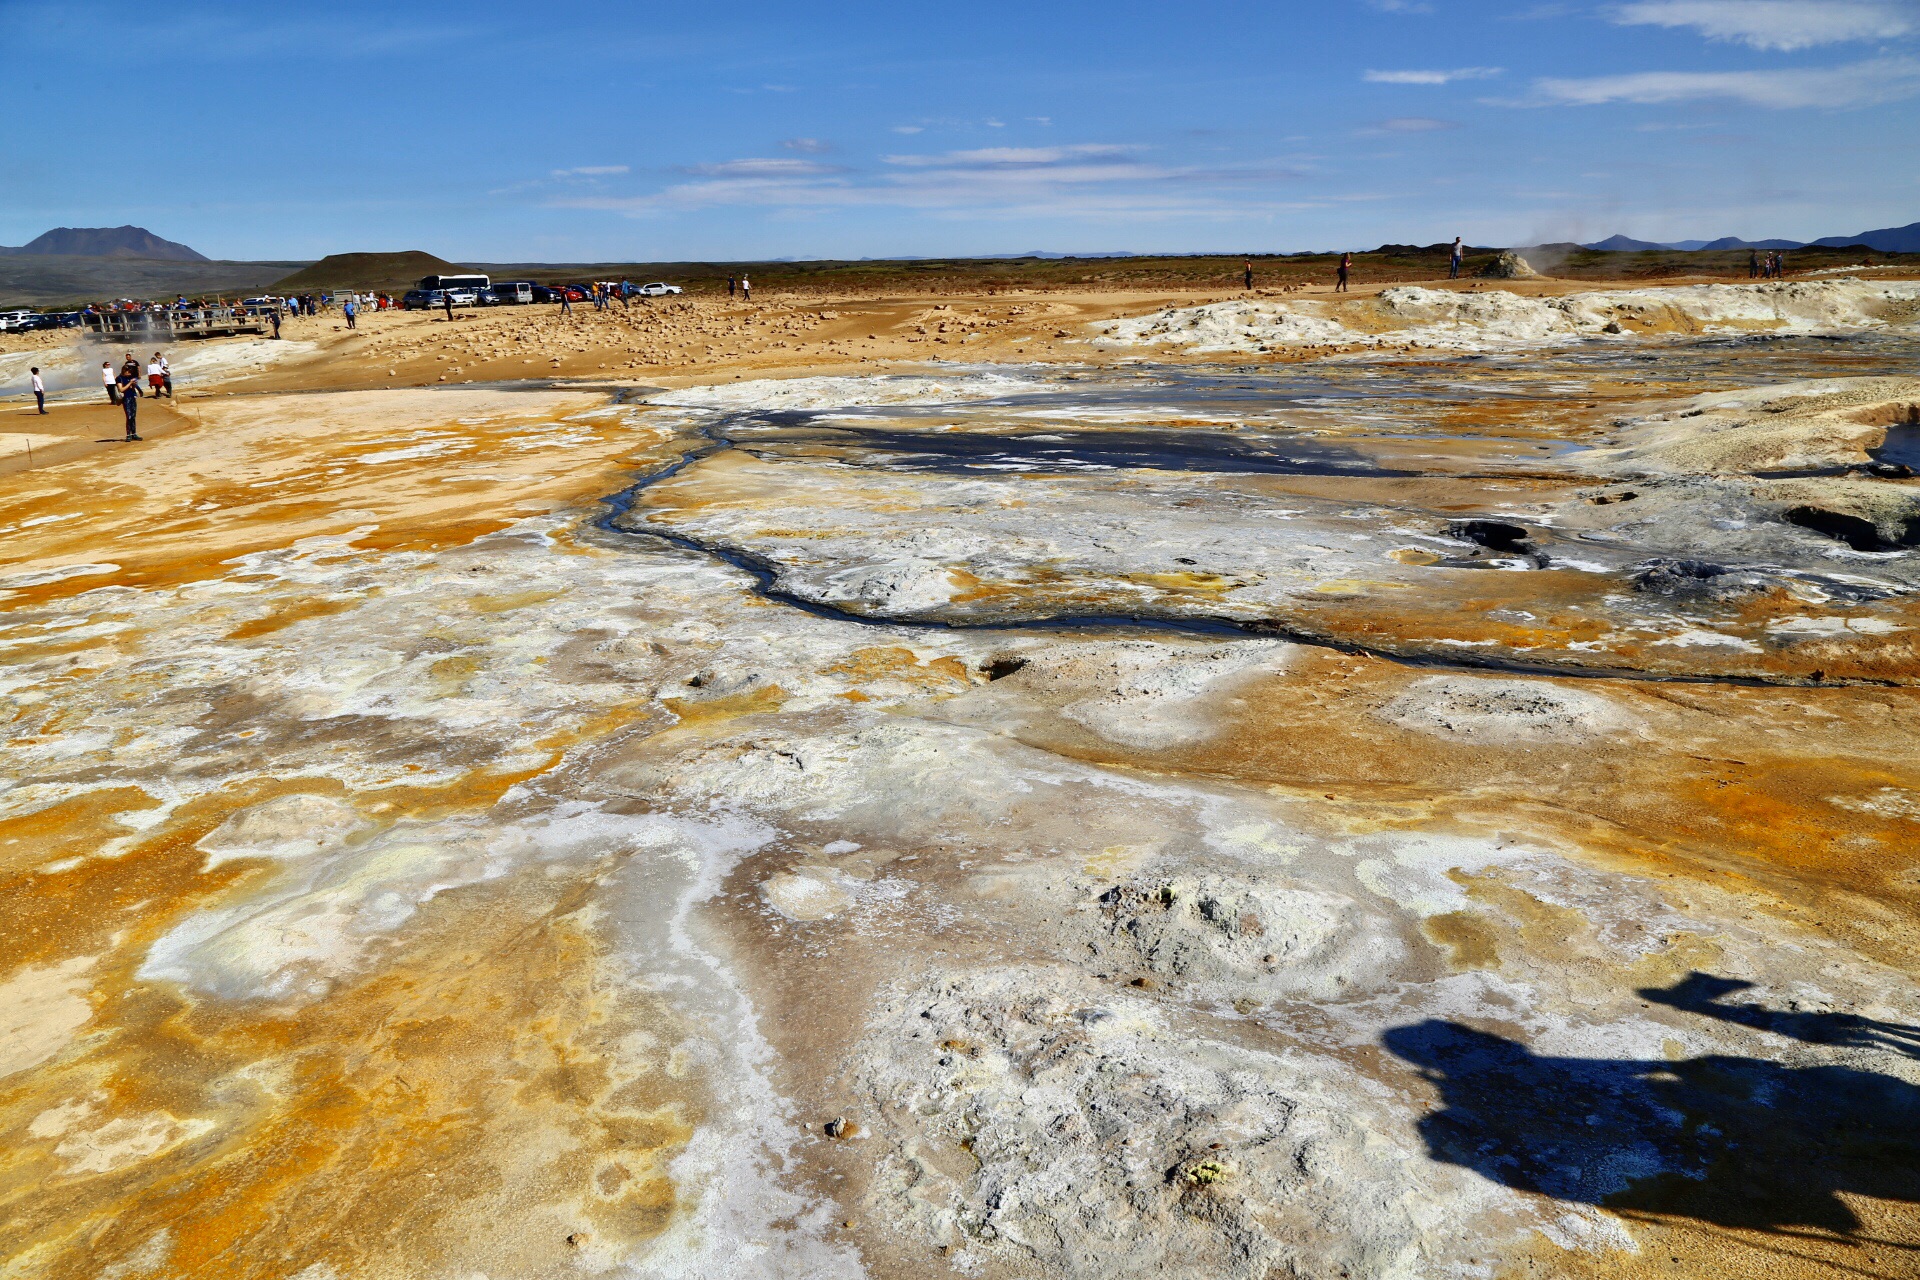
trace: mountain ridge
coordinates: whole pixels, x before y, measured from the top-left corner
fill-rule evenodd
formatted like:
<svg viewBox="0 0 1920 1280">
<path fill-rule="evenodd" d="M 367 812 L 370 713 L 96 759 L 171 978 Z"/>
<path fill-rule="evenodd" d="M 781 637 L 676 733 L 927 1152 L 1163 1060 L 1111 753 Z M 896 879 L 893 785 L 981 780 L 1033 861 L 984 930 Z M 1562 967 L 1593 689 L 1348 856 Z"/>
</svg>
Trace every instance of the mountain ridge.
<svg viewBox="0 0 1920 1280">
<path fill-rule="evenodd" d="M 1881 252 L 1892 253 L 1920 252 L 1920 220 L 1902 227 L 1881 228 L 1849 236 L 1831 236 L 1809 241 L 1800 241 L 1776 238 L 1749 241 L 1731 235 L 1712 240 L 1686 240 L 1662 243 L 1644 241 L 1618 234 L 1601 241 L 1580 245 L 1582 249 L 1605 252 L 1688 251 L 1717 251 L 1737 249 L 1790 250 L 1812 246 L 1842 248 L 1858 245 Z"/>
<path fill-rule="evenodd" d="M 113 228 L 89 228 L 59 227 L 51 229 L 24 245 L 15 247 L 0 246 L 0 256 L 79 256 L 99 258 L 129 258 L 164 261 L 205 262 L 213 261 L 187 245 L 163 239 L 147 229 L 130 225 Z"/>
</svg>

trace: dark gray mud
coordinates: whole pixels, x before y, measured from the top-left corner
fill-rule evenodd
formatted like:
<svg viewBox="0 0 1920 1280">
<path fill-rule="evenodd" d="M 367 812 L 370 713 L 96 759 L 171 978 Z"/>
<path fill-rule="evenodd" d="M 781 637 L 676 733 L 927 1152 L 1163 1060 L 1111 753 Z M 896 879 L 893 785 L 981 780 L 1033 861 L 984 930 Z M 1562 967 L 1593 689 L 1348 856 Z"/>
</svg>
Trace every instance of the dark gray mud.
<svg viewBox="0 0 1920 1280">
<path fill-rule="evenodd" d="M 1906 373 L 1920 361 L 1920 337 L 1881 334 L 1836 338 L 1719 338 L 1631 348 L 1612 343 L 1560 351 L 1466 355 L 1408 362 L 1368 358 L 1215 369 L 1151 365 L 1046 369 L 1042 384 L 992 399 L 947 403 L 717 412 L 696 427 L 700 444 L 611 499 L 601 527 L 625 535 L 641 535 L 724 561 L 750 575 L 761 597 L 816 615 L 870 627 L 963 630 L 1108 630 L 1279 638 L 1420 667 L 1674 683 L 1805 684 L 1807 678 L 1658 672 L 1594 663 L 1532 662 L 1472 651 L 1437 653 L 1384 636 L 1361 639 L 1288 622 L 1139 614 L 1056 614 L 1012 620 L 905 614 L 874 616 L 783 589 L 780 565 L 750 549 L 672 531 L 630 514 L 644 490 L 725 449 L 740 448 L 763 460 L 954 475 L 1068 475 L 1093 471 L 1162 471 L 1456 481 L 1492 477 L 1593 486 L 1595 477 L 1553 466 L 1598 439 L 1621 414 L 1682 396 L 1808 379 Z M 1638 593 L 1719 600 L 1702 583 L 1773 580 L 1777 570 L 1715 565 L 1674 587 L 1651 566 L 1678 562 L 1651 552 L 1623 586 Z M 1435 531 L 1545 564 L 1553 532 L 1470 515 Z M 1894 427 L 1878 458 L 1889 465 L 1920 457 L 1920 425 Z M 1895 684 L 1899 681 L 1860 678 L 1829 683 Z M 1486 567 L 1464 556 L 1445 567 Z"/>
</svg>

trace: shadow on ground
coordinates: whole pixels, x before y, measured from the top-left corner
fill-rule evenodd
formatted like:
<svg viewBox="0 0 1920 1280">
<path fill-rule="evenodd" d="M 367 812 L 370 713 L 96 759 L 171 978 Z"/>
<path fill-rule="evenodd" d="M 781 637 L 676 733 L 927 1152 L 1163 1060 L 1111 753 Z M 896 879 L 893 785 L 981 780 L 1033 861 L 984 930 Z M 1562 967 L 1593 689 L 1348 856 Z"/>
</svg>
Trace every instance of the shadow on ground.
<svg viewBox="0 0 1920 1280">
<path fill-rule="evenodd" d="M 1795 1227 L 1850 1232 L 1861 1224 L 1839 1193 L 1920 1203 L 1920 1088 L 1894 1076 L 1843 1066 L 1793 1067 L 1762 1059 L 1725 1055 L 1654 1061 L 1539 1056 L 1517 1041 L 1452 1022 L 1431 1020 L 1386 1032 L 1382 1042 L 1439 1089 L 1446 1108 L 1420 1122 L 1430 1155 L 1514 1188 L 1615 1209 L 1681 1215 L 1724 1226 L 1766 1230 Z M 1920 1029 L 1846 1014 L 1792 1013 L 1718 1003 L 1720 997 L 1751 984 L 1695 973 L 1670 988 L 1640 993 L 1675 1008 L 1820 1044 L 1920 1053 Z"/>
</svg>

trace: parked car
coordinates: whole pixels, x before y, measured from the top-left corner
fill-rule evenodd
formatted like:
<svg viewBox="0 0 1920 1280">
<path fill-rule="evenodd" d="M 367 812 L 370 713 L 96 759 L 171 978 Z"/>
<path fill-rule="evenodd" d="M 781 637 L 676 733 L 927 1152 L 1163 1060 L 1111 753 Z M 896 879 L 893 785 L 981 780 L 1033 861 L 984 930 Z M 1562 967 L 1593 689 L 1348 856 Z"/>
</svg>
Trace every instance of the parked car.
<svg viewBox="0 0 1920 1280">
<path fill-rule="evenodd" d="M 28 309 L 19 309 L 0 312 L 0 331 L 14 330 L 20 328 L 21 322 L 35 313 Z"/>
<path fill-rule="evenodd" d="M 11 327 L 16 331 L 34 331 L 76 326 L 79 322 L 77 313 L 64 313 L 46 314 L 34 313 L 19 319 Z"/>
<path fill-rule="evenodd" d="M 484 293 L 482 301 L 490 305 L 518 305 L 532 303 L 535 299 L 534 293 L 535 287 L 529 282 L 501 282 L 493 285 Z"/>
<path fill-rule="evenodd" d="M 431 291 L 415 289 L 406 292 L 402 299 L 402 310 L 430 309 L 440 305 L 437 295 L 438 291 Z"/>
<path fill-rule="evenodd" d="M 436 295 L 444 294 L 456 306 L 474 306 L 479 304 L 480 290 L 455 288 L 451 290 L 439 291 L 434 291 Z M 439 300 L 437 296 L 434 304 L 439 305 Z"/>
<path fill-rule="evenodd" d="M 576 283 L 569 283 L 561 287 L 565 292 L 570 301 L 579 302 L 588 300 L 591 296 L 591 288 L 588 284 Z"/>
<path fill-rule="evenodd" d="M 560 296 L 559 292 L 556 288 L 544 285 L 534 284 L 531 288 L 531 301 L 535 303 L 557 303 Z"/>
<path fill-rule="evenodd" d="M 681 287 L 662 282 L 654 282 L 639 286 L 635 292 L 642 296 L 655 297 L 685 292 Z"/>
</svg>

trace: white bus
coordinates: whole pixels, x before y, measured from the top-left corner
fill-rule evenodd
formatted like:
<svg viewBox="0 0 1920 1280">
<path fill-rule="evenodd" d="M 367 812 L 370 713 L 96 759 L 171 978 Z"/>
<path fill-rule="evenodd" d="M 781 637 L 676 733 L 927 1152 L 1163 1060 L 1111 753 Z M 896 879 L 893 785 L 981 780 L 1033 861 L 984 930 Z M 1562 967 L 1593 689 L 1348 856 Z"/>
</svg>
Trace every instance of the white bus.
<svg viewBox="0 0 1920 1280">
<path fill-rule="evenodd" d="M 446 290 L 478 293 L 488 288 L 491 282 L 489 276 L 480 274 L 462 274 L 460 275 L 431 275 L 421 279 L 418 287 L 424 291 Z"/>
</svg>

